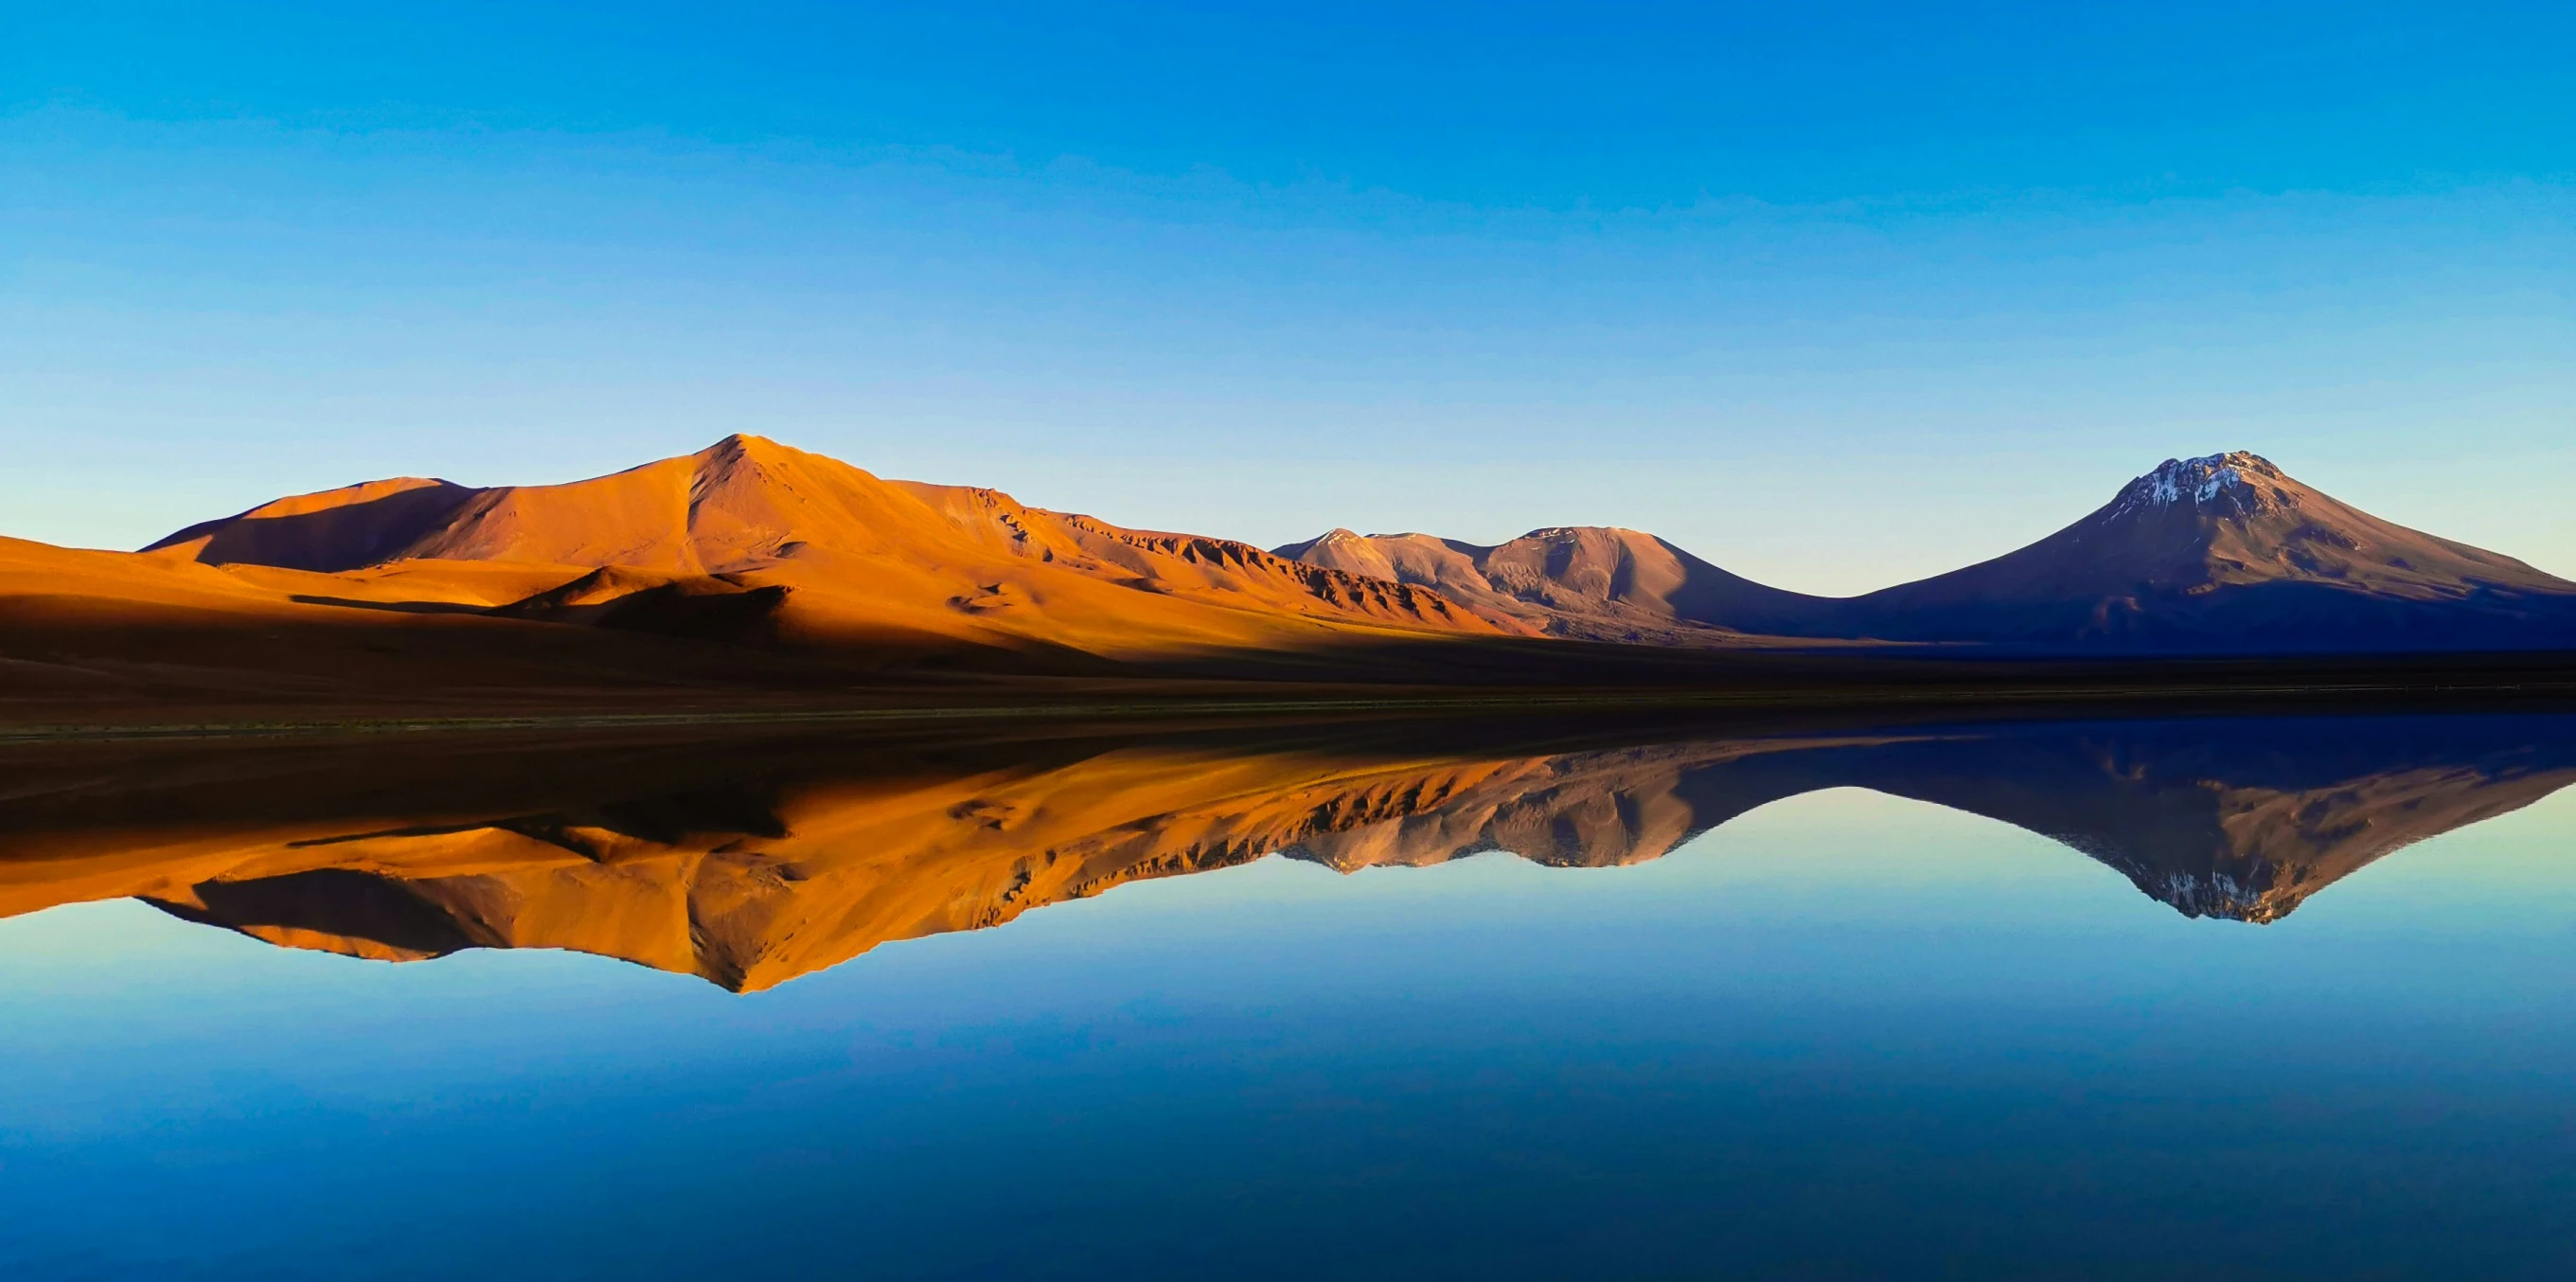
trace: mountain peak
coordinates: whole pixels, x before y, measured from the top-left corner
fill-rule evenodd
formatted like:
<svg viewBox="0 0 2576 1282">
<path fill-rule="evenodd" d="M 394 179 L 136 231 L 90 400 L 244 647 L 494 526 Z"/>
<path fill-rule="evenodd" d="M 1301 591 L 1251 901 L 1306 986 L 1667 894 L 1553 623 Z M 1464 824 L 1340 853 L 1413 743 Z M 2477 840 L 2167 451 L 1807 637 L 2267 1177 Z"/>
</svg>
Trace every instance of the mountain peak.
<svg viewBox="0 0 2576 1282">
<path fill-rule="evenodd" d="M 744 433 L 731 433 L 698 453 L 697 457 L 722 463 L 745 459 L 755 461 L 777 460 L 803 454 L 766 437 Z"/>
<path fill-rule="evenodd" d="M 2296 503 L 2289 492 L 2296 484 L 2267 459 L 2243 450 L 2185 459 L 2170 459 L 2128 484 L 2114 504 L 2110 515 L 2177 507 L 2212 510 L 2219 515 L 2237 515 Z"/>
</svg>

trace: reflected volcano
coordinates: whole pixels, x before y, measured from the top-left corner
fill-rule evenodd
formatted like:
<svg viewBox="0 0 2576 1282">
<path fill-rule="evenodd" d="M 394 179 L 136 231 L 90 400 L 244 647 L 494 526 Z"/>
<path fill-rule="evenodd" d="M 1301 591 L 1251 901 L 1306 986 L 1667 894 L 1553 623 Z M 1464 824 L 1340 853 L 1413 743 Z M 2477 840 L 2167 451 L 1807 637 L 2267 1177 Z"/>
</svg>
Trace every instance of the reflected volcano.
<svg viewBox="0 0 2576 1282">
<path fill-rule="evenodd" d="M 1000 925 L 1032 907 L 1096 894 L 1128 881 L 1228 867 L 1277 853 L 1347 871 L 1505 851 L 1546 865 L 1597 867 L 1652 861 L 1748 810 L 1803 793 L 1849 786 L 1929 802 L 2039 832 L 2117 869 L 2147 894 L 2188 915 L 2270 923 L 2337 879 L 2398 848 L 2525 806 L 2576 780 L 2576 717 L 2394 716 L 1904 726 L 1564 727 L 1432 724 L 1274 726 L 1039 739 L 500 739 L 286 745 L 211 752 L 203 746 L 49 748 L 18 766 L 0 809 L 0 915 L 123 896 L 276 944 L 386 960 L 426 959 L 473 947 L 573 948 L 752 991 L 837 964 L 887 941 Z"/>
</svg>

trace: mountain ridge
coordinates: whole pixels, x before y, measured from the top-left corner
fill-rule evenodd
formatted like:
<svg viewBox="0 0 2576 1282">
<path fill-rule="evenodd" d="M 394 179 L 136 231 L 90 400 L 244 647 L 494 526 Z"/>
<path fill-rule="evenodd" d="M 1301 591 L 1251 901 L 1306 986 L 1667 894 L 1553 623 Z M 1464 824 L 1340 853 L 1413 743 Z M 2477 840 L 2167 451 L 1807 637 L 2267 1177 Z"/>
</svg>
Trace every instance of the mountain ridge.
<svg viewBox="0 0 2576 1282">
<path fill-rule="evenodd" d="M 888 482 L 852 465 L 740 433 L 700 451 L 581 481 L 541 486 L 460 487 L 444 481 L 380 481 L 276 501 L 227 519 L 191 526 L 145 548 L 144 554 L 213 563 L 346 572 L 403 564 L 504 563 L 560 568 L 566 587 L 575 579 L 670 595 L 676 582 L 765 591 L 777 614 L 755 631 L 771 640 L 894 644 L 929 637 L 1006 650 L 1031 642 L 1111 655 L 1168 646 L 1291 643 L 1312 629 L 1485 634 L 1512 633 L 1436 594 L 1286 561 L 1229 540 L 1128 530 L 1091 519 L 1027 508 L 997 491 Z M 533 596 L 497 607 L 508 616 L 573 620 Z"/>
</svg>

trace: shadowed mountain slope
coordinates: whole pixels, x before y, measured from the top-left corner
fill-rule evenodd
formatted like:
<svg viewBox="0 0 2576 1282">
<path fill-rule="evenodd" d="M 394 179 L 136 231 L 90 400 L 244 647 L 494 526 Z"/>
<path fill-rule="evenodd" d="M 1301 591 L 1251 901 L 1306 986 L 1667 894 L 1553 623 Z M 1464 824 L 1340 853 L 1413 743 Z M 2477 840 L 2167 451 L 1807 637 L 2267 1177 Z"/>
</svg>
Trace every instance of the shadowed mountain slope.
<svg viewBox="0 0 2576 1282">
<path fill-rule="evenodd" d="M 77 763 L 33 772 L 0 810 L 0 915 L 83 899 L 140 895 L 179 915 L 285 944 L 399 961 L 474 947 L 558 947 L 608 955 L 752 990 L 837 963 L 890 940 L 997 925 L 1034 906 L 1095 894 L 1127 881 L 1226 867 L 1276 852 L 1348 871 L 1505 850 L 1549 865 L 1604 867 L 1652 860 L 1744 812 L 1805 792 L 1855 786 L 1980 814 L 2068 843 L 2186 915 L 2273 922 L 2334 881 L 2403 846 L 2522 807 L 2576 781 L 2576 725 L 2561 717 L 2435 717 L 2153 722 L 1777 733 L 1521 755 L 1440 747 L 1437 733 L 1368 748 L 1365 730 L 1285 730 L 1176 741 L 1114 740 L 853 752 L 830 743 L 643 747 L 590 753 L 488 751 L 441 762 L 407 752 L 408 775 L 374 781 L 349 753 L 311 765 L 331 779 L 260 773 L 240 759 Z M 344 804 L 313 807 L 351 780 L 359 787 Z"/>
<path fill-rule="evenodd" d="M 12 716 L 50 724 L 119 712 L 157 717 L 214 715 L 251 721 L 305 703 L 366 710 L 377 699 L 417 709 L 543 707 L 558 696 L 595 703 L 811 687 L 834 674 L 775 655 L 588 628 L 565 628 L 492 616 L 493 608 L 562 580 L 558 567 L 442 565 L 422 574 L 419 562 L 338 574 L 250 566 L 218 567 L 172 558 L 73 549 L 0 538 L 0 706 Z"/>
<path fill-rule="evenodd" d="M 199 523 L 167 536 L 144 549 L 210 564 L 254 564 L 327 573 L 359 569 L 412 555 L 408 550 L 451 522 L 486 492 L 437 479 L 397 478 L 276 500 L 231 517 Z"/>
</svg>

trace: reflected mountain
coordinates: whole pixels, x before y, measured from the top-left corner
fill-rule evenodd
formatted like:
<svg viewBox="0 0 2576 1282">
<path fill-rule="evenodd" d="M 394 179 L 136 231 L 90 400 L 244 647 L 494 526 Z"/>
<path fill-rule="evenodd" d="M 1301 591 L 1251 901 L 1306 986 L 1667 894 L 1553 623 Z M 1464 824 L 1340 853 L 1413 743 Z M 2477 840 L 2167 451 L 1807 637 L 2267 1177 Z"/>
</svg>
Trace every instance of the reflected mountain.
<svg viewBox="0 0 2576 1282">
<path fill-rule="evenodd" d="M 0 915 L 118 896 L 277 944 L 386 960 L 423 959 L 477 947 L 575 949 L 756 991 L 837 964 L 887 941 L 998 925 L 1035 906 L 1094 895 L 1128 881 L 1228 867 L 1277 853 L 1347 871 L 1505 851 L 1549 866 L 1600 867 L 1652 861 L 1742 813 L 1805 792 L 1854 786 L 1980 815 L 2051 837 L 2121 872 L 2147 894 L 2188 915 L 2271 923 L 2335 880 L 2396 849 L 2525 806 L 2576 780 L 2576 716 L 2395 716 L 1913 726 L 1549 727 L 1440 724 L 1264 726 L 1137 736 L 1095 732 L 1038 740 L 887 737 L 865 745 L 818 738 L 634 741 L 507 739 L 288 745 L 211 752 L 201 745 L 24 749 L 0 805 Z"/>
</svg>

